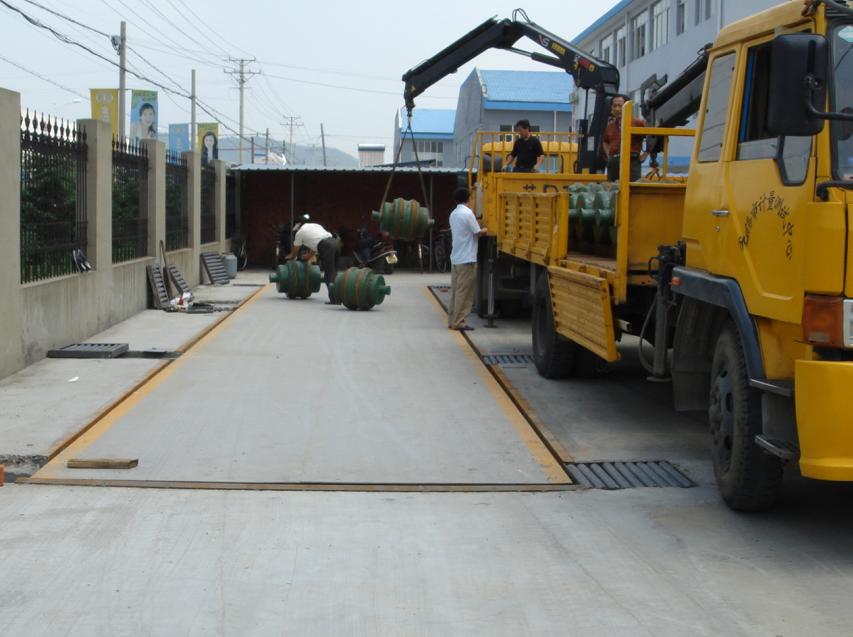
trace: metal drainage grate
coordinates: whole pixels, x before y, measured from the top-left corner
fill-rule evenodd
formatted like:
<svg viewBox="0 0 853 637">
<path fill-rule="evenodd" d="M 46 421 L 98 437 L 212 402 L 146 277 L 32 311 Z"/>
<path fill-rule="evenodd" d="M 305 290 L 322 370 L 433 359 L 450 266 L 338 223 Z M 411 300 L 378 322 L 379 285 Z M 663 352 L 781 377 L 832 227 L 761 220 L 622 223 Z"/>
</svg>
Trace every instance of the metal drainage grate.
<svg viewBox="0 0 853 637">
<path fill-rule="evenodd" d="M 688 488 L 696 485 L 678 469 L 666 461 L 646 461 L 644 462 L 600 462 L 570 463 L 566 465 L 567 470 L 573 480 L 582 486 L 590 488 L 613 490 L 646 487 L 671 487 Z"/>
<path fill-rule="evenodd" d="M 48 350 L 47 357 L 52 358 L 116 358 L 121 356 L 129 350 L 129 345 L 126 343 L 77 343 L 57 349 Z"/>
<path fill-rule="evenodd" d="M 505 353 L 494 353 L 481 356 L 485 365 L 499 365 L 503 367 L 517 367 L 515 368 L 527 367 L 533 363 L 533 358 L 531 354 Z"/>
</svg>

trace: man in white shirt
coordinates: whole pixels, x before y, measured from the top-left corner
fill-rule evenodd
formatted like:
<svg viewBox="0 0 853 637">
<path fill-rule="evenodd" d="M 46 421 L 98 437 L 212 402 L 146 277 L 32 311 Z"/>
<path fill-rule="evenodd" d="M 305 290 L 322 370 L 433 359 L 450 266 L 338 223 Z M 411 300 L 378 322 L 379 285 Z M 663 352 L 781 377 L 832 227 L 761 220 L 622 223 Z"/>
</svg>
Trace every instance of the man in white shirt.
<svg viewBox="0 0 853 637">
<path fill-rule="evenodd" d="M 303 245 L 306 249 L 302 257 L 303 261 L 309 261 L 317 253 L 324 275 L 324 281 L 326 285 L 329 297 L 327 304 L 341 304 L 339 300 L 330 287 L 335 280 L 338 251 L 338 243 L 331 233 L 324 229 L 320 224 L 312 223 L 301 223 L 297 228 L 291 252 L 287 259 L 296 259 Z"/>
<path fill-rule="evenodd" d="M 486 234 L 487 229 L 480 227 L 473 212 L 467 205 L 470 199 L 470 191 L 466 188 L 458 188 L 454 193 L 454 199 L 458 204 L 450 216 L 450 227 L 452 236 L 451 269 L 451 299 L 448 311 L 448 328 L 462 331 L 475 329 L 464 322 L 472 307 L 475 288 L 478 238 Z"/>
</svg>

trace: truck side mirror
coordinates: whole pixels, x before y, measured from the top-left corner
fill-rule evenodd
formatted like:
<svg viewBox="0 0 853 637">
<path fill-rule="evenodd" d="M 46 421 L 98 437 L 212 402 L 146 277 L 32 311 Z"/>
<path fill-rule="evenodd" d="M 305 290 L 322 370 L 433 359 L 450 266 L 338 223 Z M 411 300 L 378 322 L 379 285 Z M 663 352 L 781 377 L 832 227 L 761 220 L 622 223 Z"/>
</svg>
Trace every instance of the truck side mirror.
<svg viewBox="0 0 853 637">
<path fill-rule="evenodd" d="M 807 33 L 795 33 L 776 36 L 771 45 L 769 100 L 767 119 L 767 130 L 774 136 L 810 136 L 821 132 L 825 119 L 818 114 L 825 109 L 829 64 L 828 43 L 825 36 Z"/>
</svg>

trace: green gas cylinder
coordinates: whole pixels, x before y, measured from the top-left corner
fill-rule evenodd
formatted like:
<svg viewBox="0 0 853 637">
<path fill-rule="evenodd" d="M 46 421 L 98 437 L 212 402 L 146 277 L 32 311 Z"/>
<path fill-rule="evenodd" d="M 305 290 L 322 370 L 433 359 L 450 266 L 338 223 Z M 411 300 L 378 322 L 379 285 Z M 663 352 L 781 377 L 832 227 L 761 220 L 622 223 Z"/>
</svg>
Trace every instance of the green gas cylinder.
<svg viewBox="0 0 853 637">
<path fill-rule="evenodd" d="M 386 202 L 380 211 L 372 211 L 372 220 L 379 221 L 381 231 L 389 233 L 392 238 L 407 241 L 411 241 L 423 237 L 434 223 L 427 208 L 421 206 L 417 200 L 406 200 L 402 198 L 397 198 L 390 202 Z"/>
<path fill-rule="evenodd" d="M 333 290 L 344 306 L 351 310 L 368 310 L 382 303 L 387 295 L 391 293 L 391 288 L 385 284 L 384 278 L 369 268 L 354 268 L 338 273 L 333 286 Z"/>
<path fill-rule="evenodd" d="M 297 260 L 291 260 L 279 266 L 275 272 L 269 275 L 269 281 L 277 283 L 277 292 L 286 294 L 290 298 L 308 298 L 311 294 L 319 291 L 321 283 L 320 267 Z"/>
</svg>

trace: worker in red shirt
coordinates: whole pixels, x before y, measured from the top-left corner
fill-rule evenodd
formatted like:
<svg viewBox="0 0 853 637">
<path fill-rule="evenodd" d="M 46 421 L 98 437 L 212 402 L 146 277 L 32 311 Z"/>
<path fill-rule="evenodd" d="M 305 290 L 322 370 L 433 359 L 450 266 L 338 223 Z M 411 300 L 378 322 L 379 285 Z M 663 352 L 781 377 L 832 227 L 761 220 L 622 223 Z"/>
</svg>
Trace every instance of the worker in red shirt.
<svg viewBox="0 0 853 637">
<path fill-rule="evenodd" d="M 619 178 L 619 169 L 621 145 L 621 137 L 622 109 L 627 98 L 623 95 L 615 95 L 611 102 L 611 115 L 602 137 L 602 146 L 607 162 L 607 179 L 616 182 Z M 641 178 L 641 165 L 648 155 L 642 149 L 643 137 L 635 134 L 631 139 L 630 180 L 635 182 Z M 632 118 L 632 126 L 646 126 L 645 120 L 641 118 Z"/>
</svg>

